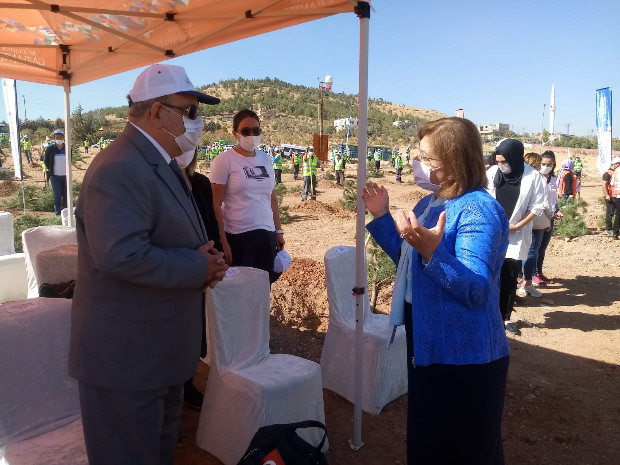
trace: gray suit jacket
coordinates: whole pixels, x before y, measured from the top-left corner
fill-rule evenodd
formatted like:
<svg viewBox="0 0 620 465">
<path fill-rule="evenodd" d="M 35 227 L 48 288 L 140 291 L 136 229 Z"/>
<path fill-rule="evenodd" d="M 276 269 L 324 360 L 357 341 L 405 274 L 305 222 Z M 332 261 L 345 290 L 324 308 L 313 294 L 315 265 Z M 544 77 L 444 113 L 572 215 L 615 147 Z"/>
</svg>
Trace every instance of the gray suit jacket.
<svg viewBox="0 0 620 465">
<path fill-rule="evenodd" d="M 202 287 L 206 281 L 207 261 L 198 249 L 207 239 L 204 226 L 174 173 L 151 142 L 131 124 L 127 124 L 123 133 L 107 148 L 96 156 L 86 174 L 76 207 L 79 270 L 73 299 L 69 364 L 69 374 L 83 383 L 113 390 L 146 390 L 181 384 L 192 376 L 199 360 L 201 340 Z"/>
</svg>

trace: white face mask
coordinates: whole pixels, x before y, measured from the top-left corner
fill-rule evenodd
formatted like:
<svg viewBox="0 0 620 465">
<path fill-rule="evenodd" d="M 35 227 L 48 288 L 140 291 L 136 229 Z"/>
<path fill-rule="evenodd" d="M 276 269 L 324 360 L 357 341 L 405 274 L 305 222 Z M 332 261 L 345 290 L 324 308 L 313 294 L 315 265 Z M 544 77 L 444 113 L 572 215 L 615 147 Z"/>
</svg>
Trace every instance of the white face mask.
<svg viewBox="0 0 620 465">
<path fill-rule="evenodd" d="M 433 183 L 430 179 L 430 174 L 434 171 L 441 169 L 442 167 L 432 169 L 419 161 L 415 159 L 412 162 L 412 168 L 414 179 L 417 185 L 422 188 L 434 192 L 439 190 L 441 186 Z"/>
<path fill-rule="evenodd" d="M 257 146 L 261 144 L 261 136 L 244 136 L 240 135 L 239 140 L 239 145 L 246 151 L 251 152 L 255 150 Z"/>
<path fill-rule="evenodd" d="M 201 116 L 198 116 L 193 120 L 184 115 L 182 116 L 174 112 L 164 105 L 162 106 L 170 111 L 170 112 L 183 119 L 185 130 L 183 134 L 176 136 L 162 127 L 163 130 L 170 135 L 175 138 L 175 141 L 183 153 L 191 151 L 193 152 L 200 141 L 202 137 L 204 126 L 204 121 Z"/>
<path fill-rule="evenodd" d="M 65 141 L 63 140 L 65 139 L 61 139 L 59 140 L 55 140 L 55 144 L 58 145 L 63 145 Z"/>
<path fill-rule="evenodd" d="M 508 174 L 511 173 L 512 169 L 509 164 L 498 164 L 498 167 L 500 171 L 504 174 Z"/>
<path fill-rule="evenodd" d="M 544 175 L 545 174 L 549 174 L 552 170 L 552 166 L 541 166 L 539 172 Z"/>
<path fill-rule="evenodd" d="M 193 150 L 185 152 L 179 156 L 175 158 L 179 167 L 182 169 L 186 168 L 192 161 L 194 157 L 195 152 L 195 148 Z"/>
</svg>

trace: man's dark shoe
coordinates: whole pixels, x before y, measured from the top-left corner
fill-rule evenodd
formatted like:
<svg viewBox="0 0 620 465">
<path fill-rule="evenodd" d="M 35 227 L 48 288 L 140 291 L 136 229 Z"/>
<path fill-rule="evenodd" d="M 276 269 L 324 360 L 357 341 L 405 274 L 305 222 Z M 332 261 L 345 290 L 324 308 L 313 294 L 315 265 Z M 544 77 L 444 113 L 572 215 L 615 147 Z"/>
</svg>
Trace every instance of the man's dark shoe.
<svg viewBox="0 0 620 465">
<path fill-rule="evenodd" d="M 526 298 L 522 297 L 518 295 L 515 295 L 514 299 L 514 303 L 517 304 L 522 305 L 526 304 L 527 301 Z"/>
<path fill-rule="evenodd" d="M 201 409 L 203 401 L 203 394 L 192 384 L 184 388 L 184 402 L 192 408 L 199 410 Z"/>
<path fill-rule="evenodd" d="M 619 240 L 619 235 L 617 234 L 615 234 L 612 236 L 614 240 Z"/>
</svg>

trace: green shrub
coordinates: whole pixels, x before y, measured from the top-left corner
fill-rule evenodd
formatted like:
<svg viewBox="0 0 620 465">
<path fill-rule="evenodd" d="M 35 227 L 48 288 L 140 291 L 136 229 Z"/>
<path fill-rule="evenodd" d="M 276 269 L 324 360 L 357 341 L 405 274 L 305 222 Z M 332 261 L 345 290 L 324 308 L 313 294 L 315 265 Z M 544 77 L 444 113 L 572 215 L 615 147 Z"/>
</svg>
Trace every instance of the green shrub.
<svg viewBox="0 0 620 465">
<path fill-rule="evenodd" d="M 23 196 L 21 188 L 14 197 L 4 202 L 5 207 L 9 209 L 19 210 L 24 208 L 24 197 L 25 201 L 26 210 L 46 212 L 54 212 L 54 198 L 51 186 L 47 186 L 42 190 L 36 186 L 26 185 L 23 190 Z M 77 198 L 82 184 L 73 180 L 73 193 L 74 203 Z"/>
<path fill-rule="evenodd" d="M 368 290 L 370 303 L 373 309 L 376 307 L 377 298 L 382 288 L 390 284 L 395 277 L 396 267 L 394 263 L 390 258 L 367 232 L 366 241 L 366 251 L 368 271 Z"/>
<path fill-rule="evenodd" d="M 323 175 L 323 179 L 327 180 L 331 180 L 330 181 L 335 179 L 335 177 L 333 173 L 328 171 Z"/>
<path fill-rule="evenodd" d="M 300 185 L 296 185 L 288 188 L 288 192 L 291 193 L 297 193 L 302 192 L 303 188 L 304 187 Z"/>
<path fill-rule="evenodd" d="M 5 170 L 7 171 L 1 170 L 0 173 L 0 180 L 4 180 L 11 181 L 15 178 L 13 170 Z"/>
<path fill-rule="evenodd" d="M 356 211 L 357 201 L 357 187 L 356 182 L 349 180 L 345 180 L 344 184 L 343 195 L 341 202 L 346 209 L 352 211 Z"/>
<path fill-rule="evenodd" d="M 580 211 L 585 212 L 587 203 L 579 198 L 575 199 L 572 198 L 566 199 L 559 198 L 559 202 L 560 210 L 563 214 L 563 218 L 555 223 L 553 235 L 568 238 L 573 238 L 589 234 L 589 231 L 585 223 L 581 217 Z"/>
<path fill-rule="evenodd" d="M 26 214 L 15 220 L 13 224 L 15 250 L 17 254 L 23 252 L 22 233 L 24 230 L 39 226 L 52 225 L 61 225 L 61 216 L 41 217 Z"/>
<path fill-rule="evenodd" d="M 288 210 L 289 206 L 282 206 L 283 195 L 286 194 L 287 190 L 286 186 L 283 184 L 277 184 L 274 189 L 276 193 L 277 197 L 278 204 L 279 210 L 279 215 L 281 224 L 287 224 L 291 222 L 291 218 Z"/>
<path fill-rule="evenodd" d="M 368 161 L 367 164 L 366 170 L 366 174 L 367 178 L 377 178 L 384 177 L 384 173 L 381 170 L 375 173 L 374 170 L 374 161 Z"/>
<path fill-rule="evenodd" d="M 286 194 L 287 192 L 287 187 L 282 183 L 275 185 L 274 190 L 276 191 L 276 195 L 278 196 L 282 196 Z"/>
</svg>

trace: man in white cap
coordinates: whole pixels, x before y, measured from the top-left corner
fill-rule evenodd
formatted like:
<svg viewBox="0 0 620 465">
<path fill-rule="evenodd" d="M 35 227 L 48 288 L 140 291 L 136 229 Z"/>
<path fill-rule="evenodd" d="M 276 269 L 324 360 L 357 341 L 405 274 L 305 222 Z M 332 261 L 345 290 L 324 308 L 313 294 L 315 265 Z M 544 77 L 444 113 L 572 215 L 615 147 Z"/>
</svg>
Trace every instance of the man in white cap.
<svg viewBox="0 0 620 465">
<path fill-rule="evenodd" d="M 217 104 L 218 99 L 196 91 L 182 67 L 157 63 L 145 69 L 139 76 L 129 94 L 129 121 L 122 134 L 95 158 L 85 175 L 76 209 L 79 268 L 72 308 L 69 374 L 78 380 L 83 424 L 89 463 L 122 465 L 173 464 L 181 417 L 183 385 L 194 374 L 200 355 L 204 288 L 215 284 L 225 276 L 226 267 L 222 253 L 217 252 L 209 240 L 192 196 L 174 158 L 195 148 L 201 139 L 203 124 L 198 103 Z"/>
</svg>

